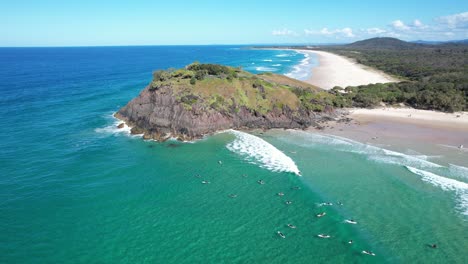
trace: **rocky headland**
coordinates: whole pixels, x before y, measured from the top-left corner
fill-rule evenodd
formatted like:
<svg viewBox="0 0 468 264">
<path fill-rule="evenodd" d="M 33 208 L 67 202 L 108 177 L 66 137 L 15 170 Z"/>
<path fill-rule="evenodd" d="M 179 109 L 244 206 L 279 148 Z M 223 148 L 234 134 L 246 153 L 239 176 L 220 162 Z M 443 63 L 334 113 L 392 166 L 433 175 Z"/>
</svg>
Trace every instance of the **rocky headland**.
<svg viewBox="0 0 468 264">
<path fill-rule="evenodd" d="M 329 93 L 311 85 L 281 75 L 267 74 L 255 75 L 236 68 L 210 64 L 200 64 L 196 63 L 179 70 L 157 71 L 153 74 L 153 81 L 135 98 L 117 112 L 115 117 L 124 121 L 132 128 L 130 133 L 137 134 L 143 134 L 144 139 L 151 139 L 163 141 L 173 137 L 183 141 L 196 139 L 221 130 L 232 129 L 268 129 L 272 128 L 303 129 L 313 126 L 317 126 L 324 121 L 334 119 L 337 115 L 333 107 L 333 101 Z"/>
</svg>

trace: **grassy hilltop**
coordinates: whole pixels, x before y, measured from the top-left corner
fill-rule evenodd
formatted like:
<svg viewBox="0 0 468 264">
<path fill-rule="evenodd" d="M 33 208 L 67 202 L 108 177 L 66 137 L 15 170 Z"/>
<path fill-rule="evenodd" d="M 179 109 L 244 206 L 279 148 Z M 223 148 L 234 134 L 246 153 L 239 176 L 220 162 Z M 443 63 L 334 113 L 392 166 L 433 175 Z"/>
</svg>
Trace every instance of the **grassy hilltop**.
<svg viewBox="0 0 468 264">
<path fill-rule="evenodd" d="M 153 73 L 153 80 L 140 94 L 117 112 L 115 116 L 127 122 L 132 128 L 132 134 L 143 134 L 144 138 L 162 141 L 172 137 L 182 140 L 189 140 L 222 130 L 229 129 L 258 128 L 264 129 L 277 128 L 305 128 L 318 125 L 321 121 L 335 117 L 334 107 L 340 98 L 333 94 L 308 84 L 284 76 L 267 73 L 255 75 L 238 68 L 212 64 L 204 64 L 194 63 L 182 69 L 159 70 Z"/>
<path fill-rule="evenodd" d="M 329 93 L 311 85 L 285 76 L 268 73 L 255 75 L 238 68 L 212 64 L 204 64 L 194 63 L 183 69 L 160 70 L 153 73 L 153 80 L 150 85 L 150 90 L 156 90 L 160 88 L 169 86 L 176 98 L 187 110 L 191 110 L 194 104 L 205 109 L 212 109 L 226 113 L 238 111 L 243 107 L 253 112 L 265 114 L 275 109 L 282 109 L 286 107 L 292 110 L 298 110 L 302 108 L 309 111 L 321 112 L 328 106 L 334 106 L 334 96 Z"/>
</svg>

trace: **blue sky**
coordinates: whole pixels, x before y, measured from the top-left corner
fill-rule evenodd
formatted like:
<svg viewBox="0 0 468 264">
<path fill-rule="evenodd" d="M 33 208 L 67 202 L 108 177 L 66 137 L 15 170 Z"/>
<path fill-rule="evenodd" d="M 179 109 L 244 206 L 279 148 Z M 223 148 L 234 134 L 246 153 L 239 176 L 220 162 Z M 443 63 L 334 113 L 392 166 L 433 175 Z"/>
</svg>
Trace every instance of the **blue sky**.
<svg viewBox="0 0 468 264">
<path fill-rule="evenodd" d="M 468 1 L 429 1 L 394 0 L 390 1 L 342 1 L 330 0 L 324 1 L 282 0 L 258 1 L 252 0 L 220 1 L 203 0 L 195 1 L 160 1 L 156 0 L 130 1 L 87 1 L 58 1 L 50 0 L 32 1 L 16 0 L 12 1 L 0 0 L 0 46 L 84 46 L 107 45 L 185 45 L 194 44 L 325 43 L 349 42 L 379 36 L 390 36 L 408 40 L 444 40 L 468 38 Z"/>
</svg>

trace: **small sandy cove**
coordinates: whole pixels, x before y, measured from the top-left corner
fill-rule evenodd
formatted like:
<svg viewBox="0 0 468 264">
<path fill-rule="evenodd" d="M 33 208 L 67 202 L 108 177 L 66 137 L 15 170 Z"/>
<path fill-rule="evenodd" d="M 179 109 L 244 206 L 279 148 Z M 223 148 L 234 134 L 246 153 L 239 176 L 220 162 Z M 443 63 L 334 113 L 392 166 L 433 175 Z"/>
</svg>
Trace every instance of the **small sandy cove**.
<svg viewBox="0 0 468 264">
<path fill-rule="evenodd" d="M 398 108 L 384 107 L 386 108 L 366 109 L 349 109 L 351 118 L 361 122 L 370 122 L 380 120 L 384 120 L 393 121 L 418 125 L 429 127 L 439 127 L 468 131 L 468 112 L 447 113 L 434 111 L 421 110 L 410 108 Z"/>
<path fill-rule="evenodd" d="M 312 75 L 306 82 L 324 89 L 330 89 L 336 86 L 340 86 L 344 88 L 348 86 L 355 86 L 376 83 L 381 83 L 398 82 L 399 80 L 379 71 L 355 62 L 347 58 L 323 51 L 301 50 L 297 50 L 302 53 L 311 53 L 318 56 L 319 66 L 312 68 Z"/>
</svg>

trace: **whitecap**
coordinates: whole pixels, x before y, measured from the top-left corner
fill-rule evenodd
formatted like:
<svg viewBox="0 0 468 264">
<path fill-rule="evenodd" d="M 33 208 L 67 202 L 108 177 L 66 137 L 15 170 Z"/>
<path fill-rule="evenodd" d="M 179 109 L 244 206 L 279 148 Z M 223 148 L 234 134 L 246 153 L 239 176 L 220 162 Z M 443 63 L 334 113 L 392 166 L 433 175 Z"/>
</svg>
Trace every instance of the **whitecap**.
<svg viewBox="0 0 468 264">
<path fill-rule="evenodd" d="M 277 54 L 279 55 L 275 55 L 275 57 L 289 57 L 292 55 L 288 54 Z"/>
<path fill-rule="evenodd" d="M 272 62 L 272 60 L 270 59 L 265 59 L 262 61 L 267 62 Z"/>
<path fill-rule="evenodd" d="M 274 64 L 272 66 L 274 67 L 278 67 L 282 65 L 283 64 Z"/>
<path fill-rule="evenodd" d="M 304 55 L 304 57 L 299 64 L 295 65 L 291 71 L 285 74 L 288 77 L 300 80 L 306 80 L 310 77 L 311 73 L 311 69 L 317 64 L 313 63 L 313 58 L 309 52 L 297 51 L 295 52 L 297 52 Z"/>
<path fill-rule="evenodd" d="M 262 66 L 254 68 L 256 69 L 256 71 L 271 72 L 277 71 L 278 69 L 273 68 L 269 67 L 265 67 Z"/>
<path fill-rule="evenodd" d="M 242 156 L 249 162 L 253 164 L 258 165 L 263 168 L 276 172 L 289 172 L 300 176 L 300 172 L 294 161 L 289 157 L 269 143 L 262 139 L 253 135 L 243 132 L 232 130 L 228 131 L 237 137 L 237 138 L 226 146 L 229 150 Z"/>
<path fill-rule="evenodd" d="M 334 150 L 345 152 L 360 154 L 366 156 L 368 160 L 389 164 L 391 164 L 424 168 L 441 168 L 444 166 L 414 156 L 405 154 L 374 146 L 361 143 L 356 141 L 341 137 L 332 135 L 326 135 L 300 131 L 288 130 L 293 136 L 279 137 L 280 139 L 289 143 L 298 145 L 309 148 L 311 147 L 323 145 L 332 145 Z M 294 137 L 300 137 L 300 140 L 294 140 Z"/>
<path fill-rule="evenodd" d="M 96 133 L 110 135 L 123 134 L 134 137 L 141 137 L 142 135 L 143 134 L 138 134 L 132 135 L 131 132 L 132 127 L 128 126 L 125 122 L 115 117 L 114 116 L 115 113 L 111 113 L 113 114 L 109 116 L 106 116 L 106 119 L 108 119 L 112 120 L 112 124 L 104 127 L 98 128 L 94 130 Z M 118 126 L 123 123 L 123 127 L 122 128 L 118 128 Z"/>
<path fill-rule="evenodd" d="M 468 185 L 467 183 L 444 177 L 433 173 L 408 166 L 405 166 L 409 171 L 413 173 L 422 177 L 422 180 L 440 188 L 445 191 L 454 191 L 458 197 L 458 208 L 463 215 L 468 215 Z"/>
</svg>

